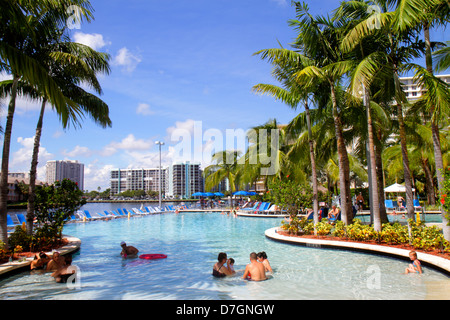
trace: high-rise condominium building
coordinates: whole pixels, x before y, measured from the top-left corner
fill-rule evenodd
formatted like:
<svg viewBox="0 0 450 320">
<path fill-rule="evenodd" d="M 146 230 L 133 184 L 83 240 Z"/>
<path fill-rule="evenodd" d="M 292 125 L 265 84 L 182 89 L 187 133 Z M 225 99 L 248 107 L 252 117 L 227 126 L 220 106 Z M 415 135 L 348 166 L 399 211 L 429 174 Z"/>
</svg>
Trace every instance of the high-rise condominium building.
<svg viewBox="0 0 450 320">
<path fill-rule="evenodd" d="M 111 190 L 111 195 L 116 195 L 125 191 L 130 190 L 137 190 L 152 191 L 159 192 L 159 168 L 150 168 L 148 169 L 117 169 L 111 170 L 110 184 Z M 165 194 L 166 188 L 166 168 L 162 168 L 161 173 L 161 186 L 162 194 Z"/>
<path fill-rule="evenodd" d="M 204 191 L 204 187 L 203 172 L 200 168 L 200 164 L 192 164 L 188 162 L 182 163 L 173 164 L 168 168 L 167 175 L 168 185 L 167 196 L 177 198 L 190 198 L 192 194 Z"/>
<path fill-rule="evenodd" d="M 57 181 L 60 181 L 64 179 L 68 179 L 76 183 L 80 190 L 84 190 L 84 164 L 74 161 L 69 160 L 63 161 L 53 160 L 47 162 L 46 167 L 46 182 L 49 184 L 53 184 Z"/>
</svg>

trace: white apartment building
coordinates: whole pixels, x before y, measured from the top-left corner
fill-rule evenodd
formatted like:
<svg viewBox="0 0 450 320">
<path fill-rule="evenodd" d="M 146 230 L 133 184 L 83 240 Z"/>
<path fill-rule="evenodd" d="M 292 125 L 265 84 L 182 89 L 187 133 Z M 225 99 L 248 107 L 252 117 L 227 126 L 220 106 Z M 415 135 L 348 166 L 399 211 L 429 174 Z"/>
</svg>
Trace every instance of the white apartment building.
<svg viewBox="0 0 450 320">
<path fill-rule="evenodd" d="M 111 170 L 110 184 L 111 190 L 111 195 L 116 195 L 125 191 L 130 190 L 137 190 L 152 191 L 159 192 L 159 168 L 148 168 L 146 169 L 142 168 L 140 169 L 115 169 Z M 161 186 L 162 194 L 166 194 L 166 174 L 167 168 L 162 168 L 161 173 Z"/>
<path fill-rule="evenodd" d="M 49 184 L 53 184 L 57 181 L 60 181 L 64 179 L 68 179 L 76 183 L 80 190 L 84 190 L 84 164 L 80 163 L 75 160 L 67 160 L 63 161 L 55 160 L 51 160 L 46 163 L 46 182 Z"/>
<path fill-rule="evenodd" d="M 166 196 L 173 198 L 190 198 L 193 193 L 200 192 L 204 192 L 204 185 L 203 172 L 200 167 L 200 164 L 196 163 L 192 164 L 188 162 L 183 163 L 176 163 L 169 166 L 167 173 L 167 185 L 168 187 Z"/>
<path fill-rule="evenodd" d="M 425 90 L 414 81 L 414 77 L 401 77 L 400 80 L 402 84 L 403 91 L 404 91 L 408 100 L 408 101 L 413 102 L 421 97 L 424 91 Z M 448 75 L 436 75 L 436 77 L 449 84 L 450 84 L 450 74 L 446 74 Z"/>
</svg>

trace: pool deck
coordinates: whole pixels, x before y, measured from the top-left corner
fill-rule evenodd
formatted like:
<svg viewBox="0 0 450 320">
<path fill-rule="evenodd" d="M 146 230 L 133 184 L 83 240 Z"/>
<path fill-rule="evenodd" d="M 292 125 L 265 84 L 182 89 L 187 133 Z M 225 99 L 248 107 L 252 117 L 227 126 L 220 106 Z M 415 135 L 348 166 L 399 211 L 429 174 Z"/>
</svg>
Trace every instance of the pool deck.
<svg viewBox="0 0 450 320">
<path fill-rule="evenodd" d="M 0 265 L 0 279 L 7 275 L 11 273 L 22 271 L 29 269 L 29 267 L 34 258 L 35 257 L 31 257 L 26 259 L 26 260 L 22 262 L 14 261 L 11 263 L 7 263 Z M 64 255 L 78 251 L 81 245 L 81 240 L 77 238 L 69 236 L 63 236 L 68 240 L 68 244 L 58 249 L 61 255 Z M 52 251 L 44 252 L 48 255 L 52 256 Z"/>
</svg>

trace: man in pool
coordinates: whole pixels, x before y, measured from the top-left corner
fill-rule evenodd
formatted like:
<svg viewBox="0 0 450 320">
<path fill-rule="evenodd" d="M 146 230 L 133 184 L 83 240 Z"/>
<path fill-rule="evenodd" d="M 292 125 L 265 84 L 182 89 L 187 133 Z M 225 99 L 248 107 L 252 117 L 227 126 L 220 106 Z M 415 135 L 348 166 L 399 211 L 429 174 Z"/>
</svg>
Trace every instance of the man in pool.
<svg viewBox="0 0 450 320">
<path fill-rule="evenodd" d="M 259 281 L 266 280 L 267 278 L 265 272 L 265 268 L 263 264 L 257 261 L 257 254 L 253 251 L 250 255 L 250 264 L 247 265 L 244 272 L 243 279 L 245 279 L 255 281 Z"/>
<path fill-rule="evenodd" d="M 120 245 L 121 245 L 122 248 L 121 255 L 122 256 L 125 258 L 130 257 L 134 257 L 138 254 L 139 250 L 132 246 L 127 246 L 125 242 L 123 240 Z"/>
</svg>

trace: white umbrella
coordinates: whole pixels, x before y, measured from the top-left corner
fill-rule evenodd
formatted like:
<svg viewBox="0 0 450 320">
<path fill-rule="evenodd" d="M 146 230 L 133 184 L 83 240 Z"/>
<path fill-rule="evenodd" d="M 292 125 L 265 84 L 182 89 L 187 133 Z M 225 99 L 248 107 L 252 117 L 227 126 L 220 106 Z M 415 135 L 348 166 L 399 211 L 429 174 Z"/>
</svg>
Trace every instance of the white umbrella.
<svg viewBox="0 0 450 320">
<path fill-rule="evenodd" d="M 384 192 L 406 192 L 406 187 L 403 185 L 401 185 L 396 183 L 392 185 L 385 188 L 384 187 Z M 412 191 L 415 191 L 414 187 L 413 189 L 412 187 Z"/>
</svg>

